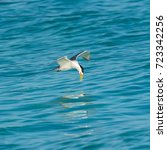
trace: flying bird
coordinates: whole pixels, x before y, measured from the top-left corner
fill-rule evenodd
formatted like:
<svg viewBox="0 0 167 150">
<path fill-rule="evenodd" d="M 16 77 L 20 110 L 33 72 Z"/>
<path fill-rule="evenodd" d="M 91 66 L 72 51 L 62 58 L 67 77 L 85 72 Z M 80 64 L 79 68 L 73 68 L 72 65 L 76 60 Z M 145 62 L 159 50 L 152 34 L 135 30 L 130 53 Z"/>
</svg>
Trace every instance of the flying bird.
<svg viewBox="0 0 167 150">
<path fill-rule="evenodd" d="M 83 78 L 84 72 L 84 68 L 80 65 L 78 61 L 77 60 L 79 56 L 80 58 L 80 56 L 86 60 L 90 60 L 90 54 L 89 52 L 85 50 L 86 51 L 83 51 L 75 55 L 69 59 L 68 60 L 67 56 L 62 57 L 58 59 L 57 58 L 57 62 L 59 65 L 60 66 L 56 67 L 56 71 L 64 71 L 72 69 L 75 69 L 79 72 L 80 78 L 81 81 Z"/>
</svg>

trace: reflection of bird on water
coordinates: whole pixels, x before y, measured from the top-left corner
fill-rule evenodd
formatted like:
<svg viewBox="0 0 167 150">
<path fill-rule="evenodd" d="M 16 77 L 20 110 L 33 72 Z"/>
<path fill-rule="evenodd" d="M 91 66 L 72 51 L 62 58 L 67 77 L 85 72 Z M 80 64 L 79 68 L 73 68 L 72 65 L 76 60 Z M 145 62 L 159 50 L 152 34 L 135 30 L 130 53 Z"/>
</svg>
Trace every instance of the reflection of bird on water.
<svg viewBox="0 0 167 150">
<path fill-rule="evenodd" d="M 65 108 L 70 108 L 74 107 L 87 105 L 89 102 L 87 102 L 84 98 L 86 95 L 82 92 L 78 94 L 67 95 L 63 96 L 59 99 L 59 104 L 60 104 Z"/>
<path fill-rule="evenodd" d="M 73 95 L 69 95 L 63 96 L 63 98 L 68 99 L 77 99 L 81 97 L 84 97 L 86 95 L 82 93 L 81 94 Z"/>
<path fill-rule="evenodd" d="M 79 63 L 77 60 L 78 57 L 80 56 L 84 58 L 86 60 L 90 60 L 90 53 L 87 51 L 83 51 L 81 52 L 76 55 L 75 55 L 69 59 L 68 60 L 67 56 L 62 57 L 58 59 L 57 58 L 57 62 L 59 65 L 56 69 L 56 71 L 63 71 L 67 70 L 74 69 L 78 70 L 80 76 L 80 80 L 81 80 L 83 79 L 84 69 Z"/>
</svg>

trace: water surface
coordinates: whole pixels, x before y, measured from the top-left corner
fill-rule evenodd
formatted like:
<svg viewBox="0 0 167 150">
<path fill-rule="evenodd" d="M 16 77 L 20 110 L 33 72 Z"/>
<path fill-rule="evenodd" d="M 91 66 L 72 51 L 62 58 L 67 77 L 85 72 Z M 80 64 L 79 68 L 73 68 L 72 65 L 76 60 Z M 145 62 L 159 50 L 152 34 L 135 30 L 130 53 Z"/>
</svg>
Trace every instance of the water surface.
<svg viewBox="0 0 167 150">
<path fill-rule="evenodd" d="M 125 0 L 120 0 L 116 1 L 110 0 L 76 0 L 72 1 L 64 0 L 50 0 L 46 1 L 32 0 L 27 1 L 25 0 L 2 0 L 0 3 L 0 106 L 0 149 L 20 150 L 24 149 L 61 150 L 149 150 L 149 1 Z M 52 70 L 56 65 L 55 60 L 62 56 L 71 56 L 83 50 L 89 50 L 91 53 L 91 61 L 86 62 L 80 58 L 80 62 L 85 69 L 84 81 L 80 83 L 78 73 L 74 70 L 63 72 L 56 72 Z"/>
</svg>

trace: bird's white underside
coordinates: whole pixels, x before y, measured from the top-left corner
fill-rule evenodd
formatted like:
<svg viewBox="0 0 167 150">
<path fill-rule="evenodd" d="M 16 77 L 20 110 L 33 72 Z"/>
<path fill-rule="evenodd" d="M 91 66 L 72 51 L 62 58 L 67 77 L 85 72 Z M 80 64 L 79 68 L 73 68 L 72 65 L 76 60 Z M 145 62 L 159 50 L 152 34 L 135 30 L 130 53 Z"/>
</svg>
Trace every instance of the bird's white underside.
<svg viewBox="0 0 167 150">
<path fill-rule="evenodd" d="M 80 74 L 81 70 L 80 66 L 76 60 L 70 60 L 65 56 L 60 58 L 57 60 L 57 63 L 60 65 L 60 69 L 63 71 L 73 69 L 75 68 L 76 69 L 79 71 Z"/>
</svg>

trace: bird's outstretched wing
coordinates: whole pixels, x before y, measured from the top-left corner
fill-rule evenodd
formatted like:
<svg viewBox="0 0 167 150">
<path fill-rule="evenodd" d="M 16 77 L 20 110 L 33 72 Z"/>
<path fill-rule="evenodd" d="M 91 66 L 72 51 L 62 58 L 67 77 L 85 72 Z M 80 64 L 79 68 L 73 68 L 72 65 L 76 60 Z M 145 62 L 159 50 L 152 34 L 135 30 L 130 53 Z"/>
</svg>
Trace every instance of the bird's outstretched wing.
<svg viewBox="0 0 167 150">
<path fill-rule="evenodd" d="M 71 65 L 71 61 L 66 57 L 68 56 L 63 56 L 65 57 L 62 57 L 58 59 L 57 58 L 57 62 L 60 66 L 64 66 L 64 65 L 68 66 L 69 65 L 70 66 Z"/>
<path fill-rule="evenodd" d="M 87 51 L 83 51 L 74 56 L 69 59 L 71 60 L 75 60 L 80 56 L 84 58 L 86 60 L 90 60 L 90 53 Z"/>
</svg>

